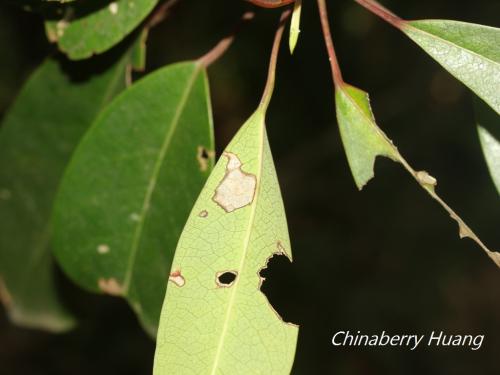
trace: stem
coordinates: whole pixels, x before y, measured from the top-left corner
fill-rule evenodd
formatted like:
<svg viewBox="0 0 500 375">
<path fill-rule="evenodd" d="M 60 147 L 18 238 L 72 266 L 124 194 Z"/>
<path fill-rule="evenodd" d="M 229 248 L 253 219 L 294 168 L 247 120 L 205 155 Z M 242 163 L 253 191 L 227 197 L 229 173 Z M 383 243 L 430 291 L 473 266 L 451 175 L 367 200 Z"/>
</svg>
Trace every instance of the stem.
<svg viewBox="0 0 500 375">
<path fill-rule="evenodd" d="M 368 10 L 381 18 L 395 27 L 401 30 L 401 27 L 404 22 L 402 19 L 374 0 L 353 0 Z"/>
<path fill-rule="evenodd" d="M 146 27 L 150 29 L 150 28 L 154 27 L 160 23 L 168 17 L 170 13 L 170 10 L 181 0 L 168 0 L 163 3 L 156 8 L 146 23 Z"/>
<path fill-rule="evenodd" d="M 329 24 L 327 8 L 326 5 L 325 0 L 317 0 L 320 18 L 326 47 L 328 54 L 331 67 L 332 75 L 335 86 L 342 86 L 344 83 L 339 65 L 334 47 Z"/>
<path fill-rule="evenodd" d="M 274 88 L 275 83 L 276 69 L 280 45 L 285 27 L 285 23 L 292 13 L 292 9 L 288 9 L 283 12 L 280 18 L 279 26 L 275 34 L 269 65 L 268 71 L 268 75 L 265 88 L 262 97 L 259 107 L 265 111 L 269 105 Z"/>
<path fill-rule="evenodd" d="M 224 38 L 212 49 L 207 53 L 198 59 L 198 64 L 206 69 L 209 66 L 219 58 L 220 58 L 233 42 L 236 34 L 242 26 L 254 18 L 255 14 L 252 12 L 246 12 L 240 19 L 238 24 L 230 34 Z"/>
</svg>

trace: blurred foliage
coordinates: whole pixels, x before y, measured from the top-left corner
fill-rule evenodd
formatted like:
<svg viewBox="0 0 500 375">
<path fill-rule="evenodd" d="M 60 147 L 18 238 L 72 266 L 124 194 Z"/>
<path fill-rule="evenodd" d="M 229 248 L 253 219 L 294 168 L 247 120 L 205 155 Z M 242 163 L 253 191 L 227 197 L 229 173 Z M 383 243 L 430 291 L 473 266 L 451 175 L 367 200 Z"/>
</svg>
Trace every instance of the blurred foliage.
<svg viewBox="0 0 500 375">
<path fill-rule="evenodd" d="M 487 374 L 500 372 L 496 349 L 500 346 L 500 304 L 495 287 L 500 284 L 499 270 L 471 240 L 458 240 L 456 226 L 398 165 L 388 160 L 377 161 L 376 178 L 361 193 L 355 188 L 340 141 L 333 110 L 333 88 L 314 1 L 304 1 L 301 37 L 293 58 L 288 55 L 287 46 L 283 45 L 276 88 L 268 119 L 268 130 L 286 207 L 294 255 L 293 265 L 279 258 L 271 263 L 264 288 L 276 308 L 286 319 L 301 324 L 294 374 Z M 411 164 L 439 178 L 438 191 L 488 244 L 498 247 L 500 214 L 497 193 L 488 174 L 476 133 L 470 92 L 398 31 L 383 23 L 349 0 L 329 1 L 334 40 L 346 81 L 368 90 L 380 127 L 388 133 Z M 16 328 L 7 323 L 3 315 L 0 323 L 0 363 L 4 374 L 134 374 L 151 372 L 154 347 L 123 301 L 85 294 L 60 274 L 60 290 L 83 324 L 74 332 L 59 336 Z M 263 86 L 274 27 L 279 11 L 258 9 L 256 21 L 242 31 L 225 57 L 209 69 L 212 91 L 218 150 L 222 149 L 257 104 Z M 148 57 L 148 72 L 173 61 L 195 58 L 206 52 L 250 5 L 241 0 L 182 1 L 168 20 L 150 33 Z M 27 75 L 53 48 L 44 40 L 42 19 L 12 6 L 0 5 L 0 47 L 3 52 L 0 62 L 0 114 L 11 103 Z M 421 348 L 414 352 L 398 349 L 332 348 L 331 337 L 337 330 L 427 334 L 433 330 L 486 335 L 482 350 Z M 499 26 L 500 2 L 492 0 L 457 3 L 443 0 L 392 1 L 383 3 L 405 18 L 446 18 Z"/>
</svg>

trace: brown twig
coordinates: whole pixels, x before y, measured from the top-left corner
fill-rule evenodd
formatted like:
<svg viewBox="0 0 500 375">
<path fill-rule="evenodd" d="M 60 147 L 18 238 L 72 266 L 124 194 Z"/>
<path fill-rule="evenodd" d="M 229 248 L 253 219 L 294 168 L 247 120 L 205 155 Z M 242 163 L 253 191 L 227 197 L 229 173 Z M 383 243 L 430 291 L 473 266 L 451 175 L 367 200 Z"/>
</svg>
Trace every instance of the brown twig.
<svg viewBox="0 0 500 375">
<path fill-rule="evenodd" d="M 149 18 L 146 23 L 146 29 L 150 29 L 156 26 L 168 17 L 172 8 L 179 3 L 180 0 L 167 0 L 156 8 L 153 12 Z"/>
<path fill-rule="evenodd" d="M 206 68 L 219 58 L 227 50 L 234 40 L 235 36 L 241 27 L 245 24 L 253 19 L 255 15 L 252 11 L 244 13 L 235 29 L 229 35 L 224 38 L 211 50 L 200 58 L 198 59 L 198 63 L 202 66 Z"/>
<path fill-rule="evenodd" d="M 344 84 L 340 68 L 335 51 L 330 29 L 327 9 L 326 5 L 325 0 L 317 0 L 320 18 L 326 47 L 329 58 L 332 74 L 333 79 L 335 86 L 340 86 Z"/>
<path fill-rule="evenodd" d="M 353 0 L 368 10 L 381 18 L 395 27 L 400 29 L 404 22 L 402 19 L 374 0 Z"/>
<path fill-rule="evenodd" d="M 268 73 L 266 84 L 262 97 L 260 105 L 263 109 L 267 108 L 270 102 L 275 83 L 277 61 L 282 38 L 284 31 L 286 22 L 292 13 L 292 9 L 287 9 L 281 14 L 279 26 L 275 34 L 271 55 L 269 64 Z"/>
</svg>

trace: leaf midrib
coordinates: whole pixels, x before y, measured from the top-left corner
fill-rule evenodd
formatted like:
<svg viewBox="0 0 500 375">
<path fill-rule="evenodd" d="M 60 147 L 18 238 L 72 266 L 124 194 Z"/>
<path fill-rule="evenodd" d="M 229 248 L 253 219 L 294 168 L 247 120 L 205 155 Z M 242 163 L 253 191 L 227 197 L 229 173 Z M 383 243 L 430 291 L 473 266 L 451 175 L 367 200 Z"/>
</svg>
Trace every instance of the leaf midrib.
<svg viewBox="0 0 500 375">
<path fill-rule="evenodd" d="M 251 206 L 251 211 L 246 233 L 243 244 L 244 248 L 238 268 L 238 273 L 236 281 L 232 287 L 225 315 L 226 315 L 224 323 L 214 359 L 213 366 L 210 374 L 215 375 L 217 371 L 222 351 L 223 346 L 227 332 L 238 288 L 241 281 L 250 243 L 250 239 L 255 218 L 256 210 L 260 194 L 261 183 L 262 175 L 263 159 L 264 127 L 264 119 L 261 117 L 261 135 L 259 144 L 257 184 L 256 187 L 256 192 L 253 204 Z M 264 117 L 262 113 L 258 115 Z M 258 109 L 258 111 L 262 111 L 262 109 Z"/>
<path fill-rule="evenodd" d="M 138 223 L 135 230 L 131 248 L 131 253 L 127 267 L 125 271 L 125 275 L 123 285 L 123 294 L 127 296 L 129 289 L 132 277 L 134 264 L 137 254 L 142 233 L 152 197 L 156 187 L 158 176 L 161 170 L 168 149 L 172 139 L 176 131 L 181 117 L 193 88 L 195 82 L 200 72 L 200 67 L 195 66 L 193 72 L 183 93 L 169 130 L 160 149 L 160 152 L 154 166 L 152 174 L 144 198 Z"/>
</svg>

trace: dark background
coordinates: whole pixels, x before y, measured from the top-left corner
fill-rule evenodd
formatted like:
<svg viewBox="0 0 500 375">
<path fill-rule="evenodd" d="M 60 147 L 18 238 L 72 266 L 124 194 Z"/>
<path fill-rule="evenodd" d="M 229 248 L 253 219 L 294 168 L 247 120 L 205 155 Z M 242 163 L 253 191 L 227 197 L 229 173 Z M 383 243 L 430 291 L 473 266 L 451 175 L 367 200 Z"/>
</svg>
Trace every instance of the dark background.
<svg viewBox="0 0 500 375">
<path fill-rule="evenodd" d="M 377 162 L 375 179 L 361 192 L 357 191 L 348 168 L 335 121 L 333 89 L 314 0 L 304 0 L 302 32 L 295 55 L 291 58 L 284 43 L 280 57 L 277 86 L 268 117 L 268 130 L 286 206 L 294 256 L 294 264 L 280 258 L 272 260 L 264 290 L 284 319 L 301 325 L 293 374 L 500 374 L 498 351 L 500 344 L 500 272 L 473 241 L 459 239 L 456 225 L 398 164 L 382 159 Z M 373 108 L 380 125 L 415 169 L 426 169 L 439 180 L 438 191 L 491 247 L 500 246 L 500 216 L 499 197 L 487 172 L 476 133 L 470 92 L 403 35 L 350 0 L 329 0 L 332 30 L 345 80 L 371 93 Z M 13 327 L 0 309 L 0 374 L 151 374 L 154 344 L 141 330 L 126 303 L 114 298 L 86 294 L 59 274 L 62 295 L 82 322 L 76 330 L 59 336 Z M 264 83 L 271 42 L 280 10 L 257 10 L 257 19 L 240 33 L 232 49 L 209 70 L 211 82 L 218 149 L 222 149 L 258 103 Z M 200 57 L 226 33 L 245 9 L 256 9 L 242 0 L 182 1 L 170 18 L 152 32 L 148 44 L 148 71 L 175 61 Z M 41 17 L 21 10 L 18 6 L 0 3 L 0 116 L 4 113 L 30 72 L 53 50 L 44 37 Z M 486 336 L 482 349 L 475 351 L 465 348 L 429 348 L 422 345 L 416 351 L 394 348 L 333 348 L 330 337 L 340 329 L 375 334 L 384 330 L 394 334 L 430 334 L 433 330 Z M 499 26 L 500 4 L 498 0 L 453 1 L 437 0 L 384 1 L 385 5 L 404 18 L 446 18 Z"/>
</svg>

